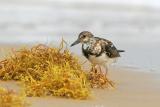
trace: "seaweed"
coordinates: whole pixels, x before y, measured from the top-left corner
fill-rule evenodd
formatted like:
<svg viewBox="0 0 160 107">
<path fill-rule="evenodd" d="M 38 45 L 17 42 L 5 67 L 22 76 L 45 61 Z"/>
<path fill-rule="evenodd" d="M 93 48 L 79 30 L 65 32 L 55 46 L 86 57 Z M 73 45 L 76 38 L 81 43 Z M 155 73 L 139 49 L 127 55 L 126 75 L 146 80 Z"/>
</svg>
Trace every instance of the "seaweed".
<svg viewBox="0 0 160 107">
<path fill-rule="evenodd" d="M 56 96 L 69 98 L 80 99 L 86 99 L 90 96 L 91 92 L 91 88 L 97 87 L 98 88 L 111 87 L 113 86 L 112 82 L 108 80 L 106 76 L 105 76 L 100 73 L 94 71 L 93 69 L 88 73 L 83 70 L 81 64 L 79 64 L 78 57 L 74 56 L 70 52 L 67 48 L 64 48 L 64 43 L 67 43 L 63 40 L 58 48 L 54 47 L 51 47 L 41 44 L 34 46 L 31 48 L 23 48 L 17 51 L 13 51 L 11 55 L 0 62 L 0 79 L 3 80 L 11 80 L 22 81 L 24 84 L 24 89 L 27 97 L 28 96 Z"/>
<path fill-rule="evenodd" d="M 68 49 L 63 49 L 64 43 L 63 40 L 59 48 L 53 48 L 42 44 L 35 46 L 30 49 L 26 49 L 26 48 L 15 51 L 13 53 L 10 57 L 0 62 L 0 78 L 3 80 L 16 80 L 21 81 L 24 83 L 25 89 L 24 87 L 27 96 L 60 96 L 79 99 L 86 99 L 90 94 L 90 89 L 88 84 L 87 81 L 86 75 L 84 70 L 82 70 L 81 66 L 78 62 L 78 58 L 74 56 L 70 53 Z"/>
<path fill-rule="evenodd" d="M 109 80 L 109 77 L 108 79 L 107 74 L 105 74 L 101 71 L 96 69 L 95 66 L 92 65 L 92 67 L 89 73 L 88 74 L 88 79 L 90 83 L 90 86 L 93 88 L 107 88 L 114 89 L 115 87 L 115 83 L 113 81 Z"/>
<path fill-rule="evenodd" d="M 12 90 L 8 90 L 4 88 L 0 87 L 0 107 L 26 107 L 28 105 L 25 100 L 25 97 L 22 95 L 18 95 Z"/>
</svg>

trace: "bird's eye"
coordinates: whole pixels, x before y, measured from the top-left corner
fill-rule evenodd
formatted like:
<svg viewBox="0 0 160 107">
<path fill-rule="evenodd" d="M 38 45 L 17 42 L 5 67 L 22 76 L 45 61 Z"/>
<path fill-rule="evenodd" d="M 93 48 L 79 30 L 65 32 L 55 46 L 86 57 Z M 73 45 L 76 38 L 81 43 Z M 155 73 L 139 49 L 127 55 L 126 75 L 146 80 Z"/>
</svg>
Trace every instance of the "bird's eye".
<svg viewBox="0 0 160 107">
<path fill-rule="evenodd" d="M 85 35 L 81 36 L 84 38 L 87 36 Z"/>
</svg>

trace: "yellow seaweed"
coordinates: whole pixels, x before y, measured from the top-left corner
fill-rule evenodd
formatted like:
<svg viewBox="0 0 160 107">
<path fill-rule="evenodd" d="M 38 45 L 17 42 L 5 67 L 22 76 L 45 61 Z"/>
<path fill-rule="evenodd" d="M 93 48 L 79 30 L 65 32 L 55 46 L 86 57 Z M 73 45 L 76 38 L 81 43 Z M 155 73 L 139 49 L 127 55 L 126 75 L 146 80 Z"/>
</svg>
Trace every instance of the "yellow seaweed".
<svg viewBox="0 0 160 107">
<path fill-rule="evenodd" d="M 25 91 L 27 96 L 58 96 L 69 97 L 79 99 L 86 99 L 90 94 L 90 89 L 87 80 L 85 72 L 82 70 L 80 65 L 78 62 L 78 58 L 74 56 L 66 49 L 63 50 L 63 44 L 62 42 L 59 48 L 52 48 L 41 44 L 34 47 L 30 49 L 22 49 L 13 53 L 10 57 L 0 62 L 0 78 L 3 80 L 16 80 L 23 81 L 25 85 Z"/>
<path fill-rule="evenodd" d="M 0 107 L 26 107 L 27 106 L 27 102 L 26 104 L 24 97 L 25 99 L 25 97 L 21 95 L 17 95 L 13 90 L 7 90 L 4 88 L 0 88 Z"/>
<path fill-rule="evenodd" d="M 90 83 L 90 86 L 93 88 L 107 88 L 114 89 L 115 87 L 115 83 L 112 81 L 108 79 L 107 75 L 96 69 L 95 66 L 92 66 L 92 68 L 88 74 L 88 79 Z"/>
<path fill-rule="evenodd" d="M 29 49 L 24 48 L 17 51 L 14 51 L 9 57 L 5 59 L 0 62 L 0 79 L 3 80 L 15 80 L 22 81 L 24 84 L 24 89 L 27 97 L 28 96 L 56 96 L 69 98 L 80 99 L 87 99 L 90 95 L 90 87 L 95 88 L 105 88 L 114 87 L 114 85 L 112 81 L 108 80 L 108 78 L 104 75 L 102 73 L 98 72 L 93 69 L 88 73 L 84 71 L 78 61 L 78 57 L 73 56 L 68 49 L 64 49 L 64 45 L 65 41 L 63 39 L 62 41 L 59 48 L 51 47 L 41 44 L 40 44 Z"/>
</svg>

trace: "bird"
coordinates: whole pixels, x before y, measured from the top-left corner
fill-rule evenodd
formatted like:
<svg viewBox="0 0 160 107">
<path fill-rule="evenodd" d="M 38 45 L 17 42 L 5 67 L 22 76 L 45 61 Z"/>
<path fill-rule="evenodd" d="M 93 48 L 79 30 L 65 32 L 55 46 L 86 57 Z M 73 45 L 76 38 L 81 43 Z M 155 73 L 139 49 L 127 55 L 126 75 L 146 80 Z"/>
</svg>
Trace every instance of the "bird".
<svg viewBox="0 0 160 107">
<path fill-rule="evenodd" d="M 71 45 L 71 47 L 80 43 L 82 44 L 82 51 L 83 55 L 87 58 L 92 65 L 94 65 L 97 70 L 99 70 L 105 74 L 107 74 L 109 67 L 111 64 L 117 62 L 117 60 L 120 56 L 120 52 L 126 52 L 123 50 L 118 50 L 111 41 L 103 38 L 97 37 L 94 36 L 91 32 L 87 31 L 83 31 L 78 35 L 78 39 L 74 42 Z"/>
</svg>

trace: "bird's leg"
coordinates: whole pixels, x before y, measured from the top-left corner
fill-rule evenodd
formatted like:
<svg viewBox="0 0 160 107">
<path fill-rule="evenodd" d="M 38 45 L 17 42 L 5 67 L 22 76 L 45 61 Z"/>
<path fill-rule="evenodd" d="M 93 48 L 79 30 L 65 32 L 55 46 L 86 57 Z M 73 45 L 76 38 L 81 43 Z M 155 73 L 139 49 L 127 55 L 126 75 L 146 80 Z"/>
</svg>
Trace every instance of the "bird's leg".
<svg viewBox="0 0 160 107">
<path fill-rule="evenodd" d="M 108 70 L 108 66 L 104 65 L 93 65 L 92 67 L 92 71 L 97 72 L 95 73 L 99 72 L 97 73 L 103 73 L 101 74 L 107 75 Z"/>
<path fill-rule="evenodd" d="M 108 62 L 107 64 L 104 65 L 105 71 L 106 71 L 105 74 L 106 76 L 108 74 L 109 66 Z"/>
<path fill-rule="evenodd" d="M 101 72 L 101 69 L 99 65 L 95 65 L 94 67 L 96 72 Z"/>
<path fill-rule="evenodd" d="M 92 64 L 91 72 L 92 70 L 92 72 L 96 72 L 96 69 L 94 64 Z"/>
<path fill-rule="evenodd" d="M 105 68 L 106 72 L 105 73 L 106 76 L 108 73 L 108 67 L 109 69 L 108 64 Z"/>
<path fill-rule="evenodd" d="M 108 62 L 107 64 L 96 65 L 98 66 L 98 67 L 97 71 L 98 69 L 102 74 L 107 75 L 109 66 Z"/>
<path fill-rule="evenodd" d="M 107 74 L 108 69 L 106 69 L 106 66 L 100 65 L 96 65 L 95 68 L 96 71 L 105 75 Z"/>
<path fill-rule="evenodd" d="M 102 64 L 101 69 L 102 73 L 105 75 L 106 75 L 108 71 L 108 67 L 106 70 L 106 66 L 103 66 Z"/>
</svg>

